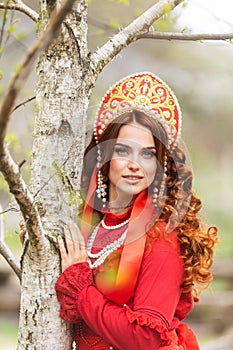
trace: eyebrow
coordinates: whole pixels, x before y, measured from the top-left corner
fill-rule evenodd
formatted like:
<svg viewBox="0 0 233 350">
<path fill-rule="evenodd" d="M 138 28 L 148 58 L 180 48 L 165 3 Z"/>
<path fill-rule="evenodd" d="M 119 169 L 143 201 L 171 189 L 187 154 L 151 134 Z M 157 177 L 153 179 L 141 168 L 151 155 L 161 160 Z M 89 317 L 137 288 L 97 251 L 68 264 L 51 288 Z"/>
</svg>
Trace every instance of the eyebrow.
<svg viewBox="0 0 233 350">
<path fill-rule="evenodd" d="M 115 146 L 121 146 L 125 147 L 129 149 L 132 148 L 132 147 L 126 144 L 120 143 L 116 143 Z M 156 150 L 156 147 L 154 146 L 149 146 L 147 147 L 142 147 L 142 149 L 155 150 Z"/>
</svg>

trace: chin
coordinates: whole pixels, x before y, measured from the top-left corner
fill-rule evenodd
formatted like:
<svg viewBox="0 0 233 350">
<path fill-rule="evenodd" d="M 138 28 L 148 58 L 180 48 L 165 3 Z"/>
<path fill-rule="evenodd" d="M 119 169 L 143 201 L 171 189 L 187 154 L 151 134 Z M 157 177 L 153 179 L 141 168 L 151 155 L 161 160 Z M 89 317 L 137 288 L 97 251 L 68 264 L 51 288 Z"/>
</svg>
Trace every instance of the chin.
<svg viewBox="0 0 233 350">
<path fill-rule="evenodd" d="M 121 189 L 121 191 L 122 191 L 124 195 L 128 197 L 129 196 L 134 197 L 138 195 L 145 189 L 146 189 L 146 187 L 144 188 L 134 188 L 133 186 L 129 189 Z"/>
</svg>

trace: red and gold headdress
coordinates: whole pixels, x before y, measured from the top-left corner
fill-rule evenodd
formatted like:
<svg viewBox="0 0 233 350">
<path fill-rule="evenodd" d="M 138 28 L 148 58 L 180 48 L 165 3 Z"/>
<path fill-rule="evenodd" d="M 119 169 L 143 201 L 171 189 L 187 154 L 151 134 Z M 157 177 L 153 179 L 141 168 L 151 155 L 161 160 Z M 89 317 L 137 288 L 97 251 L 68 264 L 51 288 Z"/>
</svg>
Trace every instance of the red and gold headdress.
<svg viewBox="0 0 233 350">
<path fill-rule="evenodd" d="M 113 85 L 107 92 L 103 98 L 98 110 L 94 128 L 94 132 L 97 144 L 101 135 L 109 123 L 113 121 L 117 117 L 122 114 L 136 109 L 137 110 L 141 111 L 155 119 L 159 120 L 166 129 L 169 139 L 169 144 L 172 148 L 180 136 L 182 119 L 179 104 L 174 94 L 165 82 L 150 72 L 141 72 L 126 77 Z"/>
</svg>

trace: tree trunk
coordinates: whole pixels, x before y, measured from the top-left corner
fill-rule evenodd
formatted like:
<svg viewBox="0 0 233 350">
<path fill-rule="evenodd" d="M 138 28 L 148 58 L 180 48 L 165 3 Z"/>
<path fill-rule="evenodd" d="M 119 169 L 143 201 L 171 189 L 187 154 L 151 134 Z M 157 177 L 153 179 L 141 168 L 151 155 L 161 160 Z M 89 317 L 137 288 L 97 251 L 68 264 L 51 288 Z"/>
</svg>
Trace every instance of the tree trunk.
<svg viewBox="0 0 233 350">
<path fill-rule="evenodd" d="M 72 0 L 40 0 L 41 13 L 37 24 L 40 31 L 46 27 L 49 17 L 57 7 L 64 5 L 47 27 L 43 39 L 44 46 L 38 41 L 26 57 L 22 65 L 24 74 L 17 73 L 12 80 L 1 107 L 0 120 L 2 126 L 0 134 L 0 145 L 2 166 L 0 167 L 9 185 L 10 190 L 14 195 L 19 204 L 26 222 L 29 235 L 21 260 L 22 274 L 21 302 L 19 327 L 18 350 L 43 350 L 47 349 L 66 350 L 71 348 L 71 327 L 59 317 L 59 306 L 55 294 L 54 285 L 60 273 L 60 258 L 57 246 L 57 235 L 62 233 L 66 224 L 77 224 L 78 209 L 80 202 L 79 191 L 84 147 L 86 114 L 93 85 L 100 71 L 125 47 L 138 38 L 140 34 L 147 32 L 154 21 L 163 15 L 167 4 L 172 8 L 182 0 L 163 0 L 153 6 L 129 25 L 118 33 L 92 55 L 88 53 L 87 44 L 87 0 L 77 0 L 72 11 L 66 18 L 57 37 L 41 56 L 37 66 L 37 80 L 34 136 L 33 143 L 31 173 L 30 194 L 21 176 L 20 169 L 14 162 L 4 144 L 4 140 L 11 110 L 23 81 L 26 76 L 36 54 L 42 48 L 47 46 L 63 19 L 60 13 L 66 14 L 72 5 Z M 21 7 L 21 2 L 15 2 L 15 6 Z M 76 239 L 82 240 L 80 233 Z"/>
<path fill-rule="evenodd" d="M 88 69 L 85 63 L 87 58 L 87 0 L 82 0 L 77 2 L 71 14 L 67 17 L 58 37 L 40 58 L 37 67 L 36 115 L 31 172 L 31 190 L 38 208 L 42 222 L 44 238 L 43 248 L 38 250 L 36 240 L 27 242 L 22 259 L 22 290 L 19 331 L 18 350 L 32 349 L 37 350 L 54 349 L 58 350 L 71 348 L 70 326 L 59 318 L 59 307 L 55 294 L 54 285 L 60 273 L 59 255 L 56 243 L 57 234 L 62 232 L 64 225 L 74 224 L 77 220 L 79 201 L 78 191 L 80 182 L 84 144 L 86 115 L 92 83 L 87 84 L 86 73 Z M 48 14 L 43 7 L 44 1 L 42 1 L 43 26 Z M 84 87 L 88 85 L 88 90 Z"/>
</svg>

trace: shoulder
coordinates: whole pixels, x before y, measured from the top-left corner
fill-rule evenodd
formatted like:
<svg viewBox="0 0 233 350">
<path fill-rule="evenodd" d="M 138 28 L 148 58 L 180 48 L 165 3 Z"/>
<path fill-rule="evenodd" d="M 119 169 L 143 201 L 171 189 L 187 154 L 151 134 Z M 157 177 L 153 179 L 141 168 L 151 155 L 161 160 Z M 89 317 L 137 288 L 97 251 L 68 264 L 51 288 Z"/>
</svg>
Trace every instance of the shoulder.
<svg viewBox="0 0 233 350">
<path fill-rule="evenodd" d="M 141 279 L 148 281 L 150 280 L 155 281 L 159 281 L 163 284 L 165 284 L 160 281 L 165 280 L 169 283 L 180 286 L 183 280 L 184 266 L 183 260 L 180 253 L 180 248 L 179 243 L 177 238 L 178 232 L 175 230 L 171 232 L 167 233 L 166 230 L 166 223 L 160 223 L 153 228 L 155 231 L 155 239 L 147 239 L 146 245 L 143 257 L 141 268 Z M 174 279 L 176 280 L 174 283 Z"/>
<path fill-rule="evenodd" d="M 154 250 L 167 250 L 171 251 L 173 250 L 178 252 L 176 253 L 180 253 L 180 247 L 178 239 L 178 232 L 177 230 L 173 230 L 169 232 L 167 230 L 167 223 L 163 221 L 157 223 L 148 231 L 147 236 L 147 245 L 148 249 L 150 247 Z"/>
<path fill-rule="evenodd" d="M 166 222 L 159 222 L 152 228 L 148 234 L 144 253 L 143 260 L 143 267 L 154 266 L 168 266 L 169 270 L 171 268 L 178 269 L 183 272 L 183 259 L 181 256 L 180 246 L 178 238 L 178 231 L 174 230 L 170 232 L 167 232 L 166 227 Z"/>
</svg>

